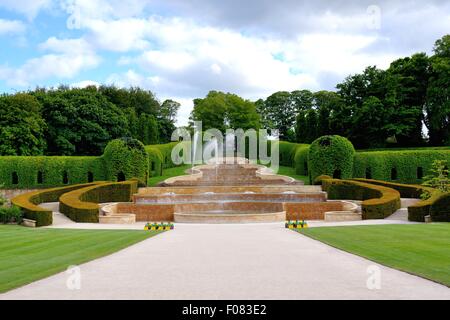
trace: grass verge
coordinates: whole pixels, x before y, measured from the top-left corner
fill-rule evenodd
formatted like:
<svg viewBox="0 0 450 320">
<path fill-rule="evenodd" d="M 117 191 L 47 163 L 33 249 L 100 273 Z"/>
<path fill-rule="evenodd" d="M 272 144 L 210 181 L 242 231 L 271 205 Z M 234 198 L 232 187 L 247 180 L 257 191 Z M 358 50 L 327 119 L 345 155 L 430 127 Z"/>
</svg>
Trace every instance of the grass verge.
<svg viewBox="0 0 450 320">
<path fill-rule="evenodd" d="M 91 230 L 57 229 L 32 229 L 18 226 L 0 225 L 0 293 L 13 289 L 66 270 L 69 266 L 77 265 L 108 255 L 153 236 L 159 232 L 125 230 Z"/>
<path fill-rule="evenodd" d="M 450 223 L 443 224 L 391 225 L 367 226 L 335 227 L 328 227 L 304 229 L 297 231 L 304 235 L 334 247 L 390 267 L 426 278 L 433 281 L 438 282 L 450 287 Z"/>
</svg>

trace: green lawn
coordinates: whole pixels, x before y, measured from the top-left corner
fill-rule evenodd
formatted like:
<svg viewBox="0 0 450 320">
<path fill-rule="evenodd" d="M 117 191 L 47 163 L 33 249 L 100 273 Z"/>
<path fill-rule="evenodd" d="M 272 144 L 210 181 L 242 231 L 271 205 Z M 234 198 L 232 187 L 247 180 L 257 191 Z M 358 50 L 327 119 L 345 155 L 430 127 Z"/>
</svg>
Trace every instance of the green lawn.
<svg viewBox="0 0 450 320">
<path fill-rule="evenodd" d="M 115 252 L 157 234 L 159 232 L 119 230 L 80 230 L 58 229 L 34 229 L 16 226 L 10 226 L 0 225 L 0 292 L 4 292 L 63 271 L 72 265 L 78 265 L 86 262 Z"/>
<path fill-rule="evenodd" d="M 278 174 L 288 176 L 298 180 L 303 181 L 307 186 L 309 183 L 309 178 L 306 176 L 297 175 L 295 171 L 295 168 L 284 166 L 280 166 L 279 169 Z"/>
<path fill-rule="evenodd" d="M 177 176 L 186 175 L 185 171 L 193 166 L 191 165 L 182 165 L 177 167 L 171 168 L 163 169 L 163 175 L 161 176 L 152 177 L 148 179 L 148 186 L 155 186 L 159 183 L 169 178 Z"/>
<path fill-rule="evenodd" d="M 395 225 L 365 226 L 337 227 L 310 228 L 298 231 L 302 234 L 348 252 L 361 256 L 381 264 L 426 278 L 450 286 L 450 223 L 445 224 Z"/>
</svg>

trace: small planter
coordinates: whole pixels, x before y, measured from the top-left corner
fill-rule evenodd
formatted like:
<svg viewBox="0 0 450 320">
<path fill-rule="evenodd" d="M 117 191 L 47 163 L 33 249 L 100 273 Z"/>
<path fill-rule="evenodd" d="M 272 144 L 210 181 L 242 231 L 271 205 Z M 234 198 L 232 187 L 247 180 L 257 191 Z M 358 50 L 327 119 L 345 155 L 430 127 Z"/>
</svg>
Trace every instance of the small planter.
<svg viewBox="0 0 450 320">
<path fill-rule="evenodd" d="M 174 225 L 171 223 L 147 223 L 144 228 L 144 230 L 149 231 L 169 231 L 174 229 Z"/>
</svg>

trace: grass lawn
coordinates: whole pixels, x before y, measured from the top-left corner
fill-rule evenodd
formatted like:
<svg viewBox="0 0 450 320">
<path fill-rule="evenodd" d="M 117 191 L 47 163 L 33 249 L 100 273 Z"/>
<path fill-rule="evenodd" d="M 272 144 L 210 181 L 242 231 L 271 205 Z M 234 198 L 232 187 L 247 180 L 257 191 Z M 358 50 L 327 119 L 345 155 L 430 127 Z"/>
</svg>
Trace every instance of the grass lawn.
<svg viewBox="0 0 450 320">
<path fill-rule="evenodd" d="M 4 292 L 63 271 L 72 265 L 77 265 L 110 254 L 153 236 L 159 232 L 120 230 L 79 230 L 57 229 L 34 229 L 17 226 L 0 225 L 0 292 Z"/>
<path fill-rule="evenodd" d="M 309 178 L 306 176 L 297 175 L 295 171 L 295 168 L 284 166 L 280 166 L 277 174 L 291 177 L 297 180 L 303 181 L 306 184 L 304 185 L 309 185 Z"/>
<path fill-rule="evenodd" d="M 429 279 L 443 284 L 450 287 L 450 223 L 444 224 L 398 225 L 363 226 L 314 228 L 301 230 L 300 233 L 340 249 L 363 257 L 384 265 Z"/>
<path fill-rule="evenodd" d="M 171 168 L 163 169 L 163 175 L 161 176 L 152 177 L 148 179 L 148 186 L 155 186 L 159 183 L 167 179 L 172 177 L 186 175 L 185 171 L 193 166 L 191 165 L 182 165 L 177 167 Z"/>
</svg>

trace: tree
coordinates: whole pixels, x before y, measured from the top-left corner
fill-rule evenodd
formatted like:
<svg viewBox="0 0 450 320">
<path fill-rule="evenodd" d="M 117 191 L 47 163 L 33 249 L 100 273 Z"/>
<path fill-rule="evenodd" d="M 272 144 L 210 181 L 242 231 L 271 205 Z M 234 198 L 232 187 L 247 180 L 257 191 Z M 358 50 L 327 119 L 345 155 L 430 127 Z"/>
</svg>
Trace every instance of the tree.
<svg viewBox="0 0 450 320">
<path fill-rule="evenodd" d="M 238 96 L 233 94 L 226 94 L 227 114 L 227 118 L 229 127 L 233 129 L 241 129 L 245 130 L 252 129 L 259 130 L 261 125 L 260 122 L 260 117 L 257 112 L 255 104 L 249 100 L 245 100 Z"/>
<path fill-rule="evenodd" d="M 102 154 L 104 148 L 110 140 L 130 135 L 127 118 L 119 108 L 105 98 L 95 87 L 80 89 L 71 89 L 64 87 L 57 88 L 59 89 L 46 91 L 44 90 L 36 91 L 34 94 L 42 105 L 42 112 L 48 125 L 46 133 L 48 148 L 48 154 L 61 155 L 98 155 Z"/>
<path fill-rule="evenodd" d="M 41 116 L 41 106 L 34 96 L 24 93 L 19 93 L 14 95 L 4 95 L 0 97 L 0 155 L 21 155 L 26 156 L 41 155 L 44 153 L 46 145 L 44 136 L 44 132 L 46 127 L 45 122 Z"/>
<path fill-rule="evenodd" d="M 238 129 L 260 129 L 260 118 L 256 110 L 255 104 L 236 95 L 228 93 L 226 94 L 222 92 L 211 91 L 204 99 L 194 99 L 194 108 L 191 114 L 191 121 L 202 121 L 203 130 L 206 130 L 214 128 L 224 132 L 227 128 Z"/>
<path fill-rule="evenodd" d="M 172 133 L 176 128 L 175 123 L 177 114 L 180 107 L 180 103 L 169 99 L 170 100 L 165 100 L 161 106 L 157 119 L 158 124 L 159 138 L 160 143 L 170 142 Z"/>
<path fill-rule="evenodd" d="M 279 130 L 279 136 L 281 140 L 287 139 L 288 132 L 294 125 L 296 117 L 295 106 L 292 102 L 291 95 L 289 92 L 281 91 L 283 92 L 277 92 L 268 97 L 265 101 L 263 110 L 259 111 L 265 114 L 266 119 L 266 123 L 269 124 L 270 128 Z"/>
<path fill-rule="evenodd" d="M 138 133 L 137 135 L 139 140 L 145 145 L 158 144 L 158 124 L 154 116 L 142 113 L 139 117 L 138 122 Z"/>
<path fill-rule="evenodd" d="M 427 88 L 429 79 L 429 71 L 430 65 L 428 57 L 425 53 L 419 53 L 412 56 L 397 60 L 392 63 L 387 71 L 387 77 L 386 81 L 387 91 L 385 102 L 392 109 L 396 111 L 392 113 L 390 121 L 391 127 L 391 135 L 395 135 L 399 145 L 404 146 L 416 146 L 424 144 L 422 130 L 424 118 L 423 111 L 425 105 Z"/>
<path fill-rule="evenodd" d="M 434 56 L 430 57 L 431 67 L 431 73 L 428 86 L 427 93 L 425 111 L 425 123 L 428 129 L 430 142 L 431 145 L 450 145 L 450 84 L 450 35 L 446 35 L 441 39 L 436 42 L 434 49 Z"/>
</svg>

